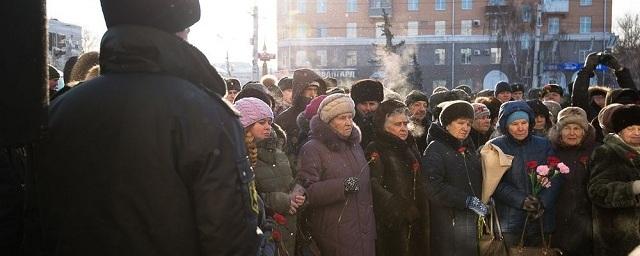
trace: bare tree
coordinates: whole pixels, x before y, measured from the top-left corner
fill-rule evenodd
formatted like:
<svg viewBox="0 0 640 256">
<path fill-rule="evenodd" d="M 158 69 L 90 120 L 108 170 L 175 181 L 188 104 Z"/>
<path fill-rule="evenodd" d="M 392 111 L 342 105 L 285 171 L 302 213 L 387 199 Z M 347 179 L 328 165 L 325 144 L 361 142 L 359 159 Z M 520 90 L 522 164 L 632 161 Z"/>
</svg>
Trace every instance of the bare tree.
<svg viewBox="0 0 640 256">
<path fill-rule="evenodd" d="M 83 52 L 94 51 L 98 51 L 100 46 L 100 40 L 95 34 L 88 30 L 84 29 L 82 31 L 82 46 Z"/>
<path fill-rule="evenodd" d="M 614 55 L 618 60 L 620 64 L 631 70 L 632 76 L 636 84 L 640 84 L 640 58 L 637 57 L 640 56 L 640 14 L 626 14 L 617 20 L 619 39 L 614 49 Z"/>
</svg>

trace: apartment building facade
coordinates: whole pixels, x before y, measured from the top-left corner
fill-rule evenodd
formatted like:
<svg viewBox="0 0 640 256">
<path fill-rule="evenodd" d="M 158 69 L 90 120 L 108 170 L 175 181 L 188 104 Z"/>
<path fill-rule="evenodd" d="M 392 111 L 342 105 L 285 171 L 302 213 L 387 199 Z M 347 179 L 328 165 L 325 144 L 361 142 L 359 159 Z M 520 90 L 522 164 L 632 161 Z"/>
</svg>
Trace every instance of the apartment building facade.
<svg viewBox="0 0 640 256">
<path fill-rule="evenodd" d="M 499 81 L 522 82 L 530 86 L 538 78 L 538 85 L 557 83 L 566 87 L 589 52 L 611 48 L 615 37 L 611 32 L 611 0 L 278 0 L 278 70 L 281 75 L 290 75 L 293 70 L 304 67 L 313 68 L 325 76 L 335 77 L 346 82 L 359 79 L 379 76 L 385 64 L 380 62 L 380 53 L 372 44 L 384 45 L 385 39 L 380 26 L 384 24 L 383 12 L 388 14 L 395 43 L 404 41 L 405 45 L 399 49 L 400 55 L 404 51 L 415 53 L 422 72 L 422 89 L 428 93 L 435 86 L 454 87 L 461 84 L 469 85 L 476 89 L 491 88 Z M 539 42 L 538 60 L 534 57 L 536 41 Z M 537 29 L 540 33 L 539 40 L 535 40 Z M 538 70 L 534 75 L 534 64 Z"/>
</svg>

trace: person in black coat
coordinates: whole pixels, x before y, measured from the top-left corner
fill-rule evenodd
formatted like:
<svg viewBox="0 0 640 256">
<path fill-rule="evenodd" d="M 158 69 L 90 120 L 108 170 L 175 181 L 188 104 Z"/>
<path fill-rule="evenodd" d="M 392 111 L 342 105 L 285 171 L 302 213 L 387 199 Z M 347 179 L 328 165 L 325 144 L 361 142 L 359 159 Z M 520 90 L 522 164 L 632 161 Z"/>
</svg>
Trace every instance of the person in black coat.
<svg viewBox="0 0 640 256">
<path fill-rule="evenodd" d="M 376 245 L 376 255 L 428 255 L 429 251 L 428 206 L 425 196 L 424 183 L 420 169 L 420 154 L 408 127 L 409 122 L 408 110 L 403 103 L 393 100 L 388 100 L 381 103 L 374 116 L 375 131 L 376 135 L 368 146 L 366 156 L 370 159 L 371 173 L 371 182 L 376 223 L 378 237 Z"/>
<path fill-rule="evenodd" d="M 610 68 L 614 73 L 617 78 L 617 82 L 620 88 L 633 90 L 637 95 L 637 89 L 631 75 L 631 71 L 618 63 L 617 59 L 612 55 L 608 53 L 593 52 L 586 57 L 584 67 L 579 71 L 575 81 L 574 80 L 571 98 L 571 106 L 580 107 L 586 111 L 588 120 L 593 120 L 598 114 L 598 108 L 591 104 L 591 100 L 589 96 L 589 92 L 590 78 L 594 76 L 594 70 L 598 64 L 603 64 Z M 611 101 L 606 103 L 607 105 L 617 101 Z"/>
<path fill-rule="evenodd" d="M 595 129 L 587 122 L 587 114 L 583 109 L 576 107 L 568 107 L 558 113 L 558 122 L 549 130 L 549 138 L 559 159 L 569 167 L 570 172 L 564 176 L 566 180 L 559 193 L 556 206 L 556 231 L 551 237 L 551 245 L 562 250 L 565 255 L 592 255 L 593 234 L 592 229 L 592 205 L 588 195 L 587 187 L 589 179 L 589 158 L 594 150 L 599 145 L 595 141 Z"/>
<path fill-rule="evenodd" d="M 43 241 L 30 241 L 39 247 L 39 255 L 256 255 L 258 244 L 257 226 L 258 198 L 252 186 L 253 178 L 243 141 L 244 133 L 236 111 L 220 98 L 225 92 L 225 82 L 200 51 L 174 34 L 190 26 L 200 18 L 198 0 L 176 1 L 159 0 L 148 6 L 145 1 L 103 0 L 102 5 L 108 30 L 102 39 L 100 64 L 102 75 L 59 97 L 50 108 L 48 137 L 43 143 L 35 181 L 35 202 L 40 213 Z"/>
<path fill-rule="evenodd" d="M 432 125 L 429 131 L 429 137 L 434 139 L 427 147 L 422 157 L 422 167 L 426 182 L 426 188 L 430 211 L 430 237 L 431 255 L 478 255 L 477 221 L 479 216 L 485 216 L 488 208 L 478 199 L 481 195 L 482 173 L 479 155 L 470 148 L 472 143 L 468 137 L 474 117 L 473 107 L 466 101 L 452 101 L 442 104 L 444 105 L 439 118 L 441 123 Z"/>
<path fill-rule="evenodd" d="M 384 99 L 384 88 L 381 82 L 369 79 L 365 79 L 355 82 L 351 89 L 351 97 L 356 105 L 356 113 L 353 120 L 360 129 L 362 134 L 362 139 L 360 143 L 361 147 L 365 149 L 373 138 L 374 134 L 373 116 L 379 105 Z"/>
<path fill-rule="evenodd" d="M 419 151 L 421 154 L 426 149 L 427 143 L 426 139 L 428 130 L 431 124 L 431 114 L 429 111 L 429 99 L 427 95 L 418 90 L 414 90 L 407 95 L 405 102 L 406 106 L 409 108 L 411 121 L 409 125 L 409 130 L 412 136 L 415 140 Z"/>
<path fill-rule="evenodd" d="M 472 129 L 469 136 L 472 141 L 474 146 L 473 151 L 476 151 L 482 147 L 490 138 L 494 130 L 491 124 L 491 113 L 488 107 L 481 103 L 471 103 L 474 108 L 474 120 L 472 125 Z"/>
</svg>

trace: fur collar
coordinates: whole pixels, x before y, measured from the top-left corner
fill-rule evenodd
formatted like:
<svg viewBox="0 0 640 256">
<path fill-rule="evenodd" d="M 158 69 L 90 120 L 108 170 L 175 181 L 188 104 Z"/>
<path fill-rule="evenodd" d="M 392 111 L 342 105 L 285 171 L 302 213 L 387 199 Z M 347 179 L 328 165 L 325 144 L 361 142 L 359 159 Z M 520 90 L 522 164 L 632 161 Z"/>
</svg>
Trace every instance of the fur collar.
<svg viewBox="0 0 640 256">
<path fill-rule="evenodd" d="M 255 144 L 258 148 L 275 149 L 281 149 L 284 147 L 282 146 L 286 144 L 286 137 L 285 133 L 280 126 L 279 127 L 276 123 L 272 123 L 272 126 L 271 137 Z"/>
<path fill-rule="evenodd" d="M 406 150 L 407 148 L 411 148 L 415 147 L 415 141 L 414 137 L 410 134 L 406 140 L 402 140 L 399 138 L 387 132 L 383 132 L 381 133 L 377 133 L 373 140 L 375 142 L 380 146 L 386 149 L 390 149 L 398 151 Z"/>
<path fill-rule="evenodd" d="M 353 147 L 359 145 L 361 138 L 361 133 L 359 128 L 354 121 L 353 125 L 354 129 L 352 131 L 351 135 L 346 139 L 341 138 L 330 126 L 330 125 L 320 120 L 319 116 L 315 115 L 310 122 L 311 134 L 311 138 L 319 141 L 323 144 L 330 150 L 335 152 L 347 150 L 349 147 Z"/>
</svg>

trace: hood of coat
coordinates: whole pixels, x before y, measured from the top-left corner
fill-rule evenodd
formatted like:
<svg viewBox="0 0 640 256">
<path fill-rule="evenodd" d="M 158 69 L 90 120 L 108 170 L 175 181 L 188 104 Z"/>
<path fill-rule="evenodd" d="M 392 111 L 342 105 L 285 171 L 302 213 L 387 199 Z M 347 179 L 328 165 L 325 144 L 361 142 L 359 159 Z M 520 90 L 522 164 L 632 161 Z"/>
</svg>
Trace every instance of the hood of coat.
<svg viewBox="0 0 640 256">
<path fill-rule="evenodd" d="M 319 82 L 318 95 L 324 95 L 326 92 L 326 82 L 318 74 L 313 71 L 309 69 L 300 69 L 294 71 L 292 83 L 293 85 L 292 93 L 293 107 L 297 109 L 300 108 L 304 109 L 311 99 L 306 98 L 301 96 L 306 88 L 307 88 L 309 83 L 314 81 Z"/>
<path fill-rule="evenodd" d="M 320 120 L 319 116 L 315 115 L 310 122 L 311 133 L 310 137 L 317 140 L 326 145 L 329 150 L 336 152 L 345 150 L 350 147 L 358 146 L 361 140 L 361 133 L 359 127 L 353 122 L 353 129 L 351 135 L 346 139 L 341 138 L 330 126 L 330 125 Z"/>
<path fill-rule="evenodd" d="M 561 139 L 561 131 L 559 125 L 555 125 L 548 131 L 548 137 L 555 149 L 556 148 L 570 148 L 572 147 L 563 143 Z M 577 148 L 585 148 L 589 147 L 595 143 L 596 139 L 596 132 L 594 127 L 590 124 L 588 124 L 588 131 L 584 135 L 583 140 Z"/>
<path fill-rule="evenodd" d="M 438 123 L 433 123 L 429 129 L 428 137 L 428 141 L 429 145 L 432 141 L 438 141 L 444 144 L 449 146 L 455 150 L 459 149 L 460 147 L 464 147 L 468 149 L 473 150 L 473 143 L 469 135 L 464 141 L 458 140 L 446 131 L 444 127 L 443 127 Z"/>
<path fill-rule="evenodd" d="M 535 125 L 535 115 L 533 111 L 529 105 L 525 102 L 521 101 L 511 101 L 505 103 L 500 106 L 499 115 L 498 128 L 499 132 L 510 137 L 512 137 L 508 132 L 508 127 L 507 120 L 509 116 L 515 112 L 520 111 L 526 112 L 529 117 L 529 136 L 531 136 Z"/>
<path fill-rule="evenodd" d="M 168 75 L 179 77 L 192 83 L 211 95 L 216 95 L 220 97 L 226 93 L 226 83 L 207 59 L 199 50 L 187 42 L 174 35 L 154 28 L 137 26 L 122 25 L 110 28 L 104 35 L 101 42 L 100 57 L 101 74 L 118 73 L 150 73 Z"/>
</svg>

